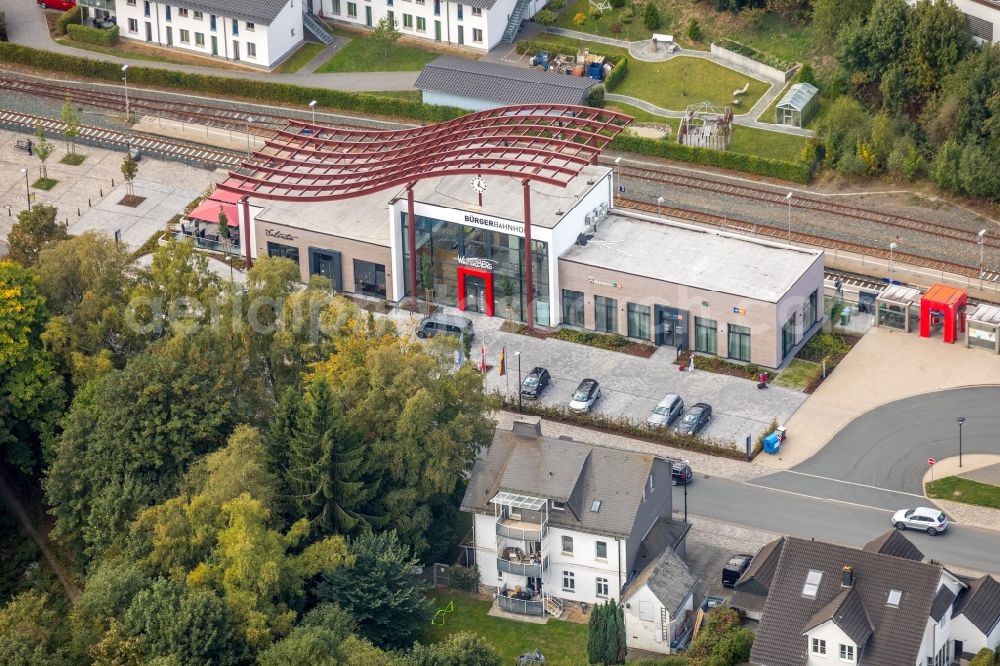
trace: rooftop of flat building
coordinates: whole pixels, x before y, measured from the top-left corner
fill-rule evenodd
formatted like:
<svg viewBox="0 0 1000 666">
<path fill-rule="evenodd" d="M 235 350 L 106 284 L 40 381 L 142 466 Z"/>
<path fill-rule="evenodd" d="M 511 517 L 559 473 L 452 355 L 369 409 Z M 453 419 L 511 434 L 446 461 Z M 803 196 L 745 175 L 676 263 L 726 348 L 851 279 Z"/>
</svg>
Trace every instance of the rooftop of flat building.
<svg viewBox="0 0 1000 666">
<path fill-rule="evenodd" d="M 585 246 L 573 245 L 560 259 L 710 291 L 726 293 L 766 302 L 778 302 L 822 255 L 822 251 L 796 247 L 775 242 L 696 226 L 672 220 L 614 211 L 598 223 L 598 231 Z"/>
<path fill-rule="evenodd" d="M 250 197 L 251 205 L 264 207 L 256 217 L 257 224 L 267 222 L 388 247 L 390 243 L 389 218 L 389 205 L 394 196 L 391 190 L 339 201 L 321 201 L 299 200 L 290 201 L 265 199 Z"/>
</svg>

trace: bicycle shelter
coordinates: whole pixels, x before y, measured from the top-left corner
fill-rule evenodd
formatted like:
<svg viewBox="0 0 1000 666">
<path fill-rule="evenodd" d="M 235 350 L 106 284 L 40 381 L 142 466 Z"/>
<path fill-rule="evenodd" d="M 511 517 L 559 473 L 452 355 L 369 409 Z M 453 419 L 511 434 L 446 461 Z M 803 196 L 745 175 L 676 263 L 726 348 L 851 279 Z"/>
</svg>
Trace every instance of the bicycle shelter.
<svg viewBox="0 0 1000 666">
<path fill-rule="evenodd" d="M 888 328 L 910 332 L 912 323 L 916 323 L 918 319 L 918 304 L 923 294 L 917 289 L 900 285 L 890 284 L 876 298 L 876 312 L 875 325 Z"/>
<path fill-rule="evenodd" d="M 941 284 L 935 284 L 923 296 L 920 301 L 920 337 L 929 338 L 933 329 L 943 325 L 943 341 L 950 344 L 956 341 L 958 332 L 965 332 L 965 310 L 968 298 L 966 290 Z"/>
<path fill-rule="evenodd" d="M 965 336 L 966 347 L 976 347 L 989 350 L 996 354 L 1000 354 L 1000 307 L 983 303 L 978 306 L 967 318 L 966 337 Z"/>
</svg>

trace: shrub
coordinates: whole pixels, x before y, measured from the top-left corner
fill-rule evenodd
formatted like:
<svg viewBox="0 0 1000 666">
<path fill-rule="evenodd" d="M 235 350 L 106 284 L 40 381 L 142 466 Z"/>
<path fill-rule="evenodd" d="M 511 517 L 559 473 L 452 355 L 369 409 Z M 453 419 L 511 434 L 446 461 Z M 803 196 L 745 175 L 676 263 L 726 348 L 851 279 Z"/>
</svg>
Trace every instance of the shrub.
<svg viewBox="0 0 1000 666">
<path fill-rule="evenodd" d="M 697 18 L 691 18 L 688 25 L 687 32 L 688 39 L 693 42 L 702 42 L 703 35 Z"/>
<path fill-rule="evenodd" d="M 809 63 L 803 64 L 796 76 L 796 82 L 809 83 L 815 86 L 817 84 L 814 71 L 812 67 Z"/>
<path fill-rule="evenodd" d="M 607 91 L 612 91 L 620 85 L 628 70 L 628 59 L 624 56 L 618 63 L 614 65 L 612 69 L 607 76 L 604 84 Z"/>
<path fill-rule="evenodd" d="M 776 160 L 726 151 L 719 151 L 682 145 L 673 141 L 647 138 L 624 132 L 614 139 L 610 147 L 614 150 L 725 168 L 782 179 L 798 183 L 808 183 L 812 178 L 814 167 L 810 164 Z"/>
<path fill-rule="evenodd" d="M 992 666 L 995 662 L 995 654 L 993 650 L 983 647 L 969 663 L 969 666 Z"/>
<path fill-rule="evenodd" d="M 5 42 L 8 40 L 8 36 L 6 26 L 6 21 L 5 12 L 0 11 L 0 42 Z"/>
<path fill-rule="evenodd" d="M 553 11 L 558 11 L 566 6 L 566 0 L 551 0 L 547 5 L 548 8 Z"/>
<path fill-rule="evenodd" d="M 477 592 L 480 579 L 480 575 L 477 567 L 468 567 L 456 564 L 451 566 L 449 583 L 450 587 L 463 590 L 469 592 Z"/>
<path fill-rule="evenodd" d="M 67 27 L 67 31 L 71 39 L 75 41 L 110 47 L 114 45 L 117 41 L 119 36 L 119 28 L 116 24 L 109 29 L 99 29 L 88 26 L 69 24 Z"/>
<path fill-rule="evenodd" d="M 603 14 L 603 12 L 599 9 L 593 9 L 590 13 L 590 17 L 596 21 L 602 18 Z"/>
<path fill-rule="evenodd" d="M 835 358 L 845 356 L 857 341 L 857 336 L 852 336 L 842 333 L 829 333 L 823 332 L 815 335 L 804 345 L 797 355 L 800 359 L 819 363 L 825 358 Z"/>
<path fill-rule="evenodd" d="M 574 24 L 578 27 L 582 27 L 586 23 L 587 17 L 584 13 L 578 12 L 573 19 Z"/>
<path fill-rule="evenodd" d="M 605 103 L 605 89 L 604 85 L 596 85 L 589 91 L 587 104 L 592 107 L 599 108 L 603 108 Z"/>
<path fill-rule="evenodd" d="M 63 35 L 67 34 L 68 26 L 72 24 L 79 25 L 82 23 L 81 14 L 81 7 L 78 5 L 63 13 L 59 17 L 56 22 L 56 31 L 58 35 Z"/>
<path fill-rule="evenodd" d="M 620 9 L 624 8 L 626 4 L 626 0 L 611 0 L 611 7 L 615 9 Z"/>
<path fill-rule="evenodd" d="M 648 1 L 646 4 L 643 15 L 643 22 L 647 29 L 651 30 L 657 30 L 661 25 L 661 17 L 658 9 L 654 2 Z"/>
</svg>

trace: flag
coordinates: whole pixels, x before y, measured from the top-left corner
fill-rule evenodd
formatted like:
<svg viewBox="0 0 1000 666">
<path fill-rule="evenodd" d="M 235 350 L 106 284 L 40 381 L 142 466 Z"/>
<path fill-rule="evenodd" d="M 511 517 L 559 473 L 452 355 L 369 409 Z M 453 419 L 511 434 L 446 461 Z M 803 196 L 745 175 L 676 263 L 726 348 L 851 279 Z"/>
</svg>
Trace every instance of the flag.
<svg viewBox="0 0 1000 666">
<path fill-rule="evenodd" d="M 486 369 L 485 347 L 484 343 L 481 347 L 482 359 L 480 369 L 482 373 L 485 373 Z"/>
<path fill-rule="evenodd" d="M 498 371 L 498 376 L 503 376 L 506 374 L 505 351 L 505 347 L 503 347 L 499 358 Z"/>
</svg>

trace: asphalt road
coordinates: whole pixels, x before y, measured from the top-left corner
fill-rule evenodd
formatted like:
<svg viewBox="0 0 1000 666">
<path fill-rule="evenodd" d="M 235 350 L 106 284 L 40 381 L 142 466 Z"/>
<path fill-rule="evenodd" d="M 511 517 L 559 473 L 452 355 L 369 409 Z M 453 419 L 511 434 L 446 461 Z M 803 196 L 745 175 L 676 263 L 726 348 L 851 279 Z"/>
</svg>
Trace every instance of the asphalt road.
<svg viewBox="0 0 1000 666">
<path fill-rule="evenodd" d="M 804 538 L 813 538 L 858 547 L 891 529 L 890 511 L 862 507 L 851 504 L 811 498 L 743 483 L 705 477 L 696 471 L 696 479 L 688 488 L 688 509 L 691 522 L 696 522 L 699 515 L 758 529 Z M 975 572 L 1000 572 L 1000 535 L 995 532 L 952 524 L 947 533 L 934 537 L 911 531 L 905 533 L 928 558 Z M 674 510 L 684 511 L 684 490 L 682 486 L 673 487 Z"/>
<path fill-rule="evenodd" d="M 956 418 L 962 415 L 966 420 L 962 428 L 962 452 L 1000 454 L 1000 387 L 970 387 L 911 397 L 879 407 L 857 418 L 842 430 L 817 454 L 788 471 L 767 475 L 753 481 L 756 485 L 884 509 L 896 509 L 912 505 L 923 499 L 922 481 L 929 457 L 941 459 L 958 455 L 959 428 Z"/>
</svg>

